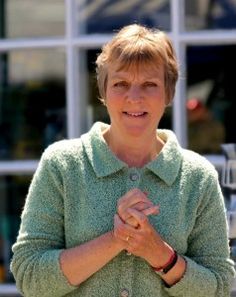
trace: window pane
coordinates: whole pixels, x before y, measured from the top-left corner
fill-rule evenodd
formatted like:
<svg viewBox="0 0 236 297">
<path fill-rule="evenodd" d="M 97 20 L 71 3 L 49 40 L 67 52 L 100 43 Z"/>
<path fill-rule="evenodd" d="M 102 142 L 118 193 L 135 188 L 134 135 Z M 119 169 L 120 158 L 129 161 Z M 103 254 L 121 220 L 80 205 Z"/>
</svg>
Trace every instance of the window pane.
<svg viewBox="0 0 236 297">
<path fill-rule="evenodd" d="M 0 1 L 0 38 L 36 37 L 47 36 L 60 35 L 64 35 L 64 21 L 65 5 L 63 0 L 45 0 L 41 1 L 33 0 L 8 0 L 6 1 Z"/>
<path fill-rule="evenodd" d="M 187 49 L 188 93 L 187 95 L 188 99 L 187 103 L 188 117 L 189 143 L 190 148 L 204 154 L 213 153 L 221 153 L 221 143 L 236 143 L 236 135 L 235 131 L 236 123 L 236 99 L 235 79 L 232 71 L 236 66 L 235 54 L 236 50 L 236 45 L 229 45 L 227 46 L 191 46 Z"/>
<path fill-rule="evenodd" d="M 9 265 L 12 254 L 11 253 L 11 248 L 12 244 L 16 241 L 16 237 L 18 232 L 20 221 L 20 217 L 29 185 L 31 180 L 31 176 L 18 176 L 0 176 L 0 283 L 9 282 L 13 282 L 13 277 L 9 270 Z"/>
<path fill-rule="evenodd" d="M 186 19 L 185 20 L 186 30 L 214 29 L 227 29 L 236 28 L 236 0 L 217 0 L 211 1 L 213 0 L 193 0 L 191 1 L 185 0 Z"/>
<path fill-rule="evenodd" d="M 79 33 L 111 33 L 115 30 L 120 29 L 121 27 L 135 22 L 140 24 L 144 24 L 150 27 L 157 27 L 166 31 L 170 30 L 170 0 L 129 0 L 131 1 L 123 0 L 117 1 L 113 0 L 101 1 L 88 0 L 86 1 L 76 0 L 78 5 L 78 29 Z"/>
<path fill-rule="evenodd" d="M 43 149 L 52 142 L 65 137 L 65 73 L 65 55 L 63 51 L 59 49 L 45 49 L 43 50 L 26 50 L 12 51 L 6 54 L 0 55 L 0 159 L 30 159 L 39 158 Z"/>
<path fill-rule="evenodd" d="M 80 54 L 84 55 L 84 58 L 87 62 L 86 66 L 87 68 L 85 72 L 83 69 L 80 70 L 83 75 L 87 71 L 87 86 L 86 86 L 88 97 L 88 111 L 86 116 L 87 118 L 88 127 L 90 127 L 94 122 L 98 121 L 102 121 L 108 123 L 110 122 L 109 117 L 107 113 L 106 108 L 99 99 L 99 95 L 97 86 L 95 68 L 95 62 L 98 54 L 101 50 L 87 50 L 89 51 L 84 51 Z M 160 128 L 167 128 L 171 129 L 172 123 L 172 108 L 168 107 L 166 110 L 164 115 L 159 125 Z"/>
</svg>

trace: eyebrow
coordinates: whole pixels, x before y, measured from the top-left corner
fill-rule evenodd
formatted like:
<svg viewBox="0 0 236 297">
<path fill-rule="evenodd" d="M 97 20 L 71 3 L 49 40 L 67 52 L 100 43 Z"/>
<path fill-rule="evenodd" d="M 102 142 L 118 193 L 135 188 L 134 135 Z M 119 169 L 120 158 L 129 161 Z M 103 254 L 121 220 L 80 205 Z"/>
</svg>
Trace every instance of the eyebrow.
<svg viewBox="0 0 236 297">
<path fill-rule="evenodd" d="M 130 77 L 127 72 L 127 74 L 117 73 L 116 73 L 112 75 L 111 74 L 110 79 L 114 80 L 112 79 L 126 79 Z M 151 80 L 155 79 L 159 80 L 160 79 L 159 75 L 161 75 L 157 72 L 155 76 L 153 75 L 151 75 L 144 77 L 144 80 Z"/>
</svg>

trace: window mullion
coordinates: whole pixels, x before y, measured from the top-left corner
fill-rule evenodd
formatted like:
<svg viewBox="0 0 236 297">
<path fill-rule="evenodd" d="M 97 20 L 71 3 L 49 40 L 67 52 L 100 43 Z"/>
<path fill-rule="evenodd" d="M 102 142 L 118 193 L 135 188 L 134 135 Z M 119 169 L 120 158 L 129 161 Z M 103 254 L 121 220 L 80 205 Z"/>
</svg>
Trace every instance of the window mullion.
<svg viewBox="0 0 236 297">
<path fill-rule="evenodd" d="M 78 56 L 76 47 L 73 44 L 73 40 L 75 36 L 75 30 L 76 26 L 75 21 L 75 15 L 76 9 L 74 0 L 65 0 L 66 14 L 66 39 L 67 43 L 66 48 L 66 86 L 67 84 L 66 92 L 67 114 L 67 137 L 70 138 L 78 137 L 82 132 L 80 117 L 79 119 L 80 108 L 78 100 L 78 85 L 79 80 L 78 73 Z"/>
<path fill-rule="evenodd" d="M 185 77 L 186 62 L 185 45 L 180 42 L 180 36 L 183 31 L 184 23 L 184 0 L 171 0 L 171 33 L 172 39 L 176 52 L 177 58 L 179 62 L 180 72 L 181 76 L 178 82 L 177 81 L 176 92 L 175 97 L 173 103 L 173 128 L 181 145 L 185 148 L 187 145 L 187 128 L 186 109 L 185 105 L 186 97 L 186 83 L 183 77 Z"/>
</svg>

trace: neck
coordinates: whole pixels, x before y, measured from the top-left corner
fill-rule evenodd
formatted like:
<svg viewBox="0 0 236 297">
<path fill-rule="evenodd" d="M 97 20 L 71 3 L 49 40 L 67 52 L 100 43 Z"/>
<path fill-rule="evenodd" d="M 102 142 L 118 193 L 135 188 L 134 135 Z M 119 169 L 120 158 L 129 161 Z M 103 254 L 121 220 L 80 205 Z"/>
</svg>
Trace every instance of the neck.
<svg viewBox="0 0 236 297">
<path fill-rule="evenodd" d="M 163 140 L 157 136 L 156 131 L 148 136 L 144 137 L 136 137 L 127 139 L 126 137 L 120 137 L 112 132 L 110 126 L 103 134 L 105 140 L 112 151 L 119 159 L 126 163 L 130 167 L 142 167 L 149 162 L 155 159 L 161 150 L 164 144 Z"/>
</svg>

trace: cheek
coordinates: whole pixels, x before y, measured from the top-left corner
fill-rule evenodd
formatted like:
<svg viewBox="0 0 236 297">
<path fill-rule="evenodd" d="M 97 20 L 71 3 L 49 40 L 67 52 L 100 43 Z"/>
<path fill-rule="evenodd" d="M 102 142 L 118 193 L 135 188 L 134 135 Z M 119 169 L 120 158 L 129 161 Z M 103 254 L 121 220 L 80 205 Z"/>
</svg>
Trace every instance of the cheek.
<svg viewBox="0 0 236 297">
<path fill-rule="evenodd" d="M 110 88 L 112 89 L 108 89 L 106 95 L 108 96 L 105 98 L 109 98 L 119 100 L 120 98 L 120 101 L 123 97 L 126 91 L 124 88 L 118 88 L 114 89 Z"/>
<path fill-rule="evenodd" d="M 115 111 L 119 109 L 119 100 L 116 100 L 116 98 L 113 98 L 115 97 L 110 95 L 110 97 L 108 93 L 107 95 L 106 102 L 107 111 L 109 115 L 112 115 Z"/>
</svg>

